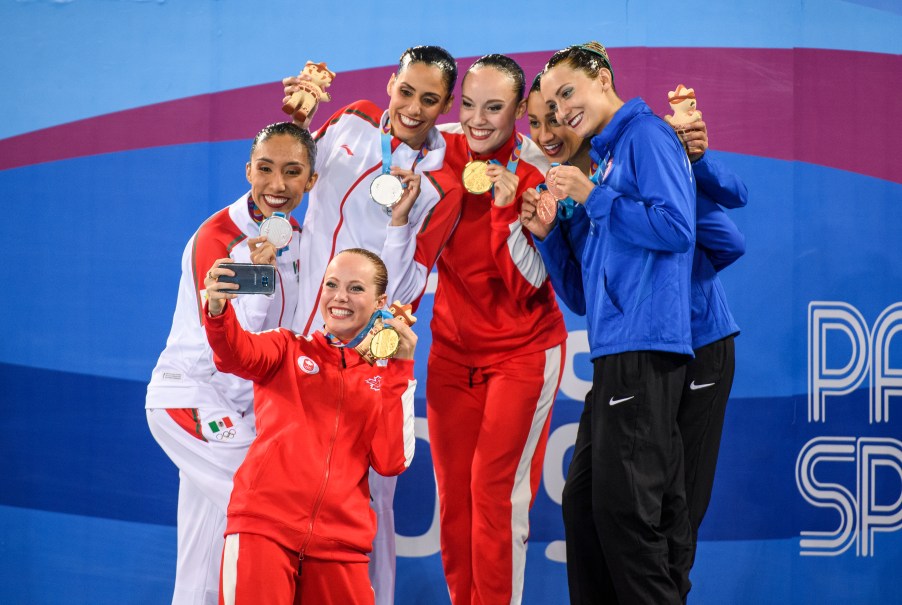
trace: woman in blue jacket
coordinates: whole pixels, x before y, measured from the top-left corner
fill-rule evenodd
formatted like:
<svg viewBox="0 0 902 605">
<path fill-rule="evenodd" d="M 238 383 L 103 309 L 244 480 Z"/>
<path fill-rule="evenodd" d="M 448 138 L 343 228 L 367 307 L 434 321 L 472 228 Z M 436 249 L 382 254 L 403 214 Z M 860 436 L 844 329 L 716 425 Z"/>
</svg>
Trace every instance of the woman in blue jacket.
<svg viewBox="0 0 902 605">
<path fill-rule="evenodd" d="M 614 90 L 612 68 L 605 50 L 598 42 L 568 47 L 552 56 L 541 79 L 541 93 L 559 121 L 591 141 L 591 154 L 599 168 L 590 180 L 575 166 L 557 166 L 547 173 L 547 184 L 558 199 L 569 198 L 586 208 L 571 219 L 588 222 L 584 244 L 577 251 L 552 232 L 539 246 L 550 273 L 579 266 L 582 284 L 560 279 L 552 283 L 567 290 L 569 298 L 584 296 L 594 370 L 592 390 L 587 398 L 563 495 L 569 588 L 572 603 L 627 602 L 680 604 L 689 590 L 688 579 L 670 570 L 689 569 L 678 561 L 691 558 L 691 542 L 683 481 L 683 451 L 676 420 L 688 360 L 693 353 L 690 326 L 690 277 L 695 239 L 695 189 L 688 159 L 675 133 L 638 98 L 623 102 Z"/>
</svg>

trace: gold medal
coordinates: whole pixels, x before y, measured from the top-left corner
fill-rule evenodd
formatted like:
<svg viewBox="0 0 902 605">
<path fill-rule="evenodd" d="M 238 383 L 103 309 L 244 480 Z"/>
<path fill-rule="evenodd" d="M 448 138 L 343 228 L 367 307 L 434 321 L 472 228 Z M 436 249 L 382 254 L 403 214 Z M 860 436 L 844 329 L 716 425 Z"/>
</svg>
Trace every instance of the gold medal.
<svg viewBox="0 0 902 605">
<path fill-rule="evenodd" d="M 558 203 L 553 194 L 545 188 L 540 193 L 536 208 L 536 213 L 541 221 L 546 225 L 550 225 L 555 219 L 557 212 Z"/>
<path fill-rule="evenodd" d="M 475 194 L 483 194 L 491 189 L 492 183 L 487 174 L 488 163 L 480 160 L 474 160 L 467 163 L 463 170 L 462 178 L 464 185 L 468 192 Z"/>
<path fill-rule="evenodd" d="M 398 349 L 400 341 L 398 333 L 392 328 L 387 327 L 374 335 L 370 343 L 370 353 L 377 359 L 386 359 L 392 357 Z"/>
</svg>

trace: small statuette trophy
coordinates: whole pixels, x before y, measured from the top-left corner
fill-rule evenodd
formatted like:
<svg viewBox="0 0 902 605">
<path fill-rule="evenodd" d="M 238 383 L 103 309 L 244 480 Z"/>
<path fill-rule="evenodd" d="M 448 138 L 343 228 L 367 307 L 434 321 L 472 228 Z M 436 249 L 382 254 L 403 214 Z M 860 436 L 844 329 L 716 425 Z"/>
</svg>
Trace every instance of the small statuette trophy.
<svg viewBox="0 0 902 605">
<path fill-rule="evenodd" d="M 309 77 L 309 79 L 301 79 L 299 83 L 300 89 L 292 95 L 288 101 L 282 108 L 285 113 L 291 116 L 300 123 L 305 123 L 320 101 L 331 101 L 331 95 L 323 90 L 330 86 L 335 77 L 335 73 L 328 70 L 325 63 L 314 63 L 308 60 L 301 74 Z"/>
</svg>

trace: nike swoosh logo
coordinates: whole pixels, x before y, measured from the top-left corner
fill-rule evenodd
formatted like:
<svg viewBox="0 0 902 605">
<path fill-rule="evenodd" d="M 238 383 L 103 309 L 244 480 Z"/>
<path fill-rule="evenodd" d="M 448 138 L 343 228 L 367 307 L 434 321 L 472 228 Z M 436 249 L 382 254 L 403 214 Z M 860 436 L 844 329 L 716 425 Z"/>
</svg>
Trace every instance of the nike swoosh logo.
<svg viewBox="0 0 902 605">
<path fill-rule="evenodd" d="M 705 388 L 712 386 L 717 383 L 710 383 L 697 385 L 693 379 L 689 386 L 690 390 L 697 390 Z"/>
<path fill-rule="evenodd" d="M 612 406 L 628 401 L 634 398 L 636 396 L 631 396 L 624 398 L 615 400 L 613 397 L 609 400 L 609 405 Z"/>
</svg>

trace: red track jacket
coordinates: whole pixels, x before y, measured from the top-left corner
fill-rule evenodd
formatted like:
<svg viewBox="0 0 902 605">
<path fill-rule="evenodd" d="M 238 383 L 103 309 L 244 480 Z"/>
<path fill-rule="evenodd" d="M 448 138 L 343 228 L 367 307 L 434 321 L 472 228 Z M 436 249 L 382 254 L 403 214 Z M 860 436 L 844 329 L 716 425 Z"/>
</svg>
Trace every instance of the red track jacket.
<svg viewBox="0 0 902 605">
<path fill-rule="evenodd" d="M 242 330 L 230 304 L 224 313 L 214 318 L 206 316 L 205 327 L 218 369 L 254 381 L 257 436 L 235 477 L 229 508 L 226 534 L 249 533 L 263 535 L 304 556 L 344 562 L 366 561 L 376 532 L 376 517 L 369 505 L 368 470 L 370 466 L 383 475 L 398 475 L 412 462 L 414 446 L 414 398 L 413 361 L 392 359 L 386 366 L 369 366 L 356 352 L 331 346 L 320 331 L 304 338 L 284 328 L 255 334 Z"/>
</svg>

